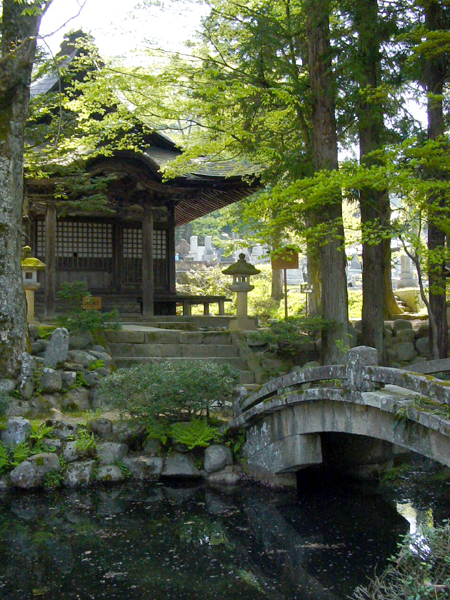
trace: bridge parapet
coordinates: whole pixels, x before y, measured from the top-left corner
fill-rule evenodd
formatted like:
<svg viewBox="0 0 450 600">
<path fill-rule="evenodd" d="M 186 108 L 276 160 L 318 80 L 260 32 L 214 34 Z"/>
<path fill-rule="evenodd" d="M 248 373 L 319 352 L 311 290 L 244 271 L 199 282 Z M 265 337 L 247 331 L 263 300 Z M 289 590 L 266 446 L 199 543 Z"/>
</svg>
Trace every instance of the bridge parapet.
<svg viewBox="0 0 450 600">
<path fill-rule="evenodd" d="M 311 368 L 285 375 L 270 381 L 265 384 L 258 390 L 235 404 L 235 418 L 244 417 L 247 411 L 262 403 L 267 403 L 275 397 L 302 390 L 305 384 L 317 384 L 322 387 L 328 382 L 328 387 L 337 387 L 343 394 L 351 392 L 366 392 L 375 390 L 387 385 L 393 385 L 446 404 L 450 406 L 450 382 L 439 380 L 431 376 L 393 368 L 378 366 L 377 351 L 373 348 L 361 346 L 349 350 L 346 365 L 329 365 Z"/>
</svg>

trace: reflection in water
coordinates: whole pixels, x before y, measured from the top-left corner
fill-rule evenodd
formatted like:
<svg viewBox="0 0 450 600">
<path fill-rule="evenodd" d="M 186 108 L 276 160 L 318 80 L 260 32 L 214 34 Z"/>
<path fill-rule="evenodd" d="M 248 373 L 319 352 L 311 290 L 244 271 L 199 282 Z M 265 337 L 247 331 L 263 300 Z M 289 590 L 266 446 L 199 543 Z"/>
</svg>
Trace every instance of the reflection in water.
<svg viewBox="0 0 450 600">
<path fill-rule="evenodd" d="M 228 494 L 203 487 L 142 486 L 137 488 L 130 485 L 118 488 L 35 495 L 5 495 L 0 512 L 0 598 L 12 600 L 40 597 L 46 599 L 121 599 L 232 600 L 243 599 L 336 600 L 345 598 L 357 585 L 365 582 L 377 563 L 379 570 L 395 550 L 400 534 L 407 533 L 407 523 L 393 508 L 379 497 L 331 487 L 304 494 L 300 497 L 263 491 L 258 488 L 246 487 Z"/>
<path fill-rule="evenodd" d="M 433 513 L 431 508 L 423 509 L 419 509 L 413 506 L 412 502 L 397 502 L 396 506 L 398 513 L 404 517 L 409 523 L 409 531 L 410 535 L 415 535 L 428 528 L 433 526 Z"/>
</svg>

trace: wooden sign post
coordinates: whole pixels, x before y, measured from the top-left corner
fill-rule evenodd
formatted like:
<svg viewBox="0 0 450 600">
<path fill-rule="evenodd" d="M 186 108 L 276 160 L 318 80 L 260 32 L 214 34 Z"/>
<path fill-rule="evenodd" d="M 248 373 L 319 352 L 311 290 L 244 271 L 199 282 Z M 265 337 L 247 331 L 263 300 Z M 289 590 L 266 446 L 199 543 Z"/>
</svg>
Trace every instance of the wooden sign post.
<svg viewBox="0 0 450 600">
<path fill-rule="evenodd" d="M 289 248 L 284 248 L 281 252 L 277 253 L 277 257 L 272 257 L 271 262 L 272 268 L 280 269 L 284 269 L 284 284 L 285 306 L 285 320 L 289 319 L 288 318 L 288 310 L 287 287 L 287 269 L 298 269 L 299 267 L 298 252 L 294 250 Z"/>
</svg>

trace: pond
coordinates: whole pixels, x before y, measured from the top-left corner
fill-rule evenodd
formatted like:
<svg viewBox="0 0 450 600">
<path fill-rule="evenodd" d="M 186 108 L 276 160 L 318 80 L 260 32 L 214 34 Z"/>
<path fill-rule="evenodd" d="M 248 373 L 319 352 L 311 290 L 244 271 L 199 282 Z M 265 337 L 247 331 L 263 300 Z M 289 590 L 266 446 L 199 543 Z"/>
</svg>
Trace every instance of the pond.
<svg viewBox="0 0 450 600">
<path fill-rule="evenodd" d="M 429 521 L 433 505 L 439 506 L 439 519 L 449 515 L 449 486 L 442 484 L 438 501 L 436 495 L 425 498 L 415 481 L 403 483 L 403 489 L 389 488 L 384 495 L 369 486 L 342 484 L 321 473 L 319 486 L 308 477 L 300 481 L 301 494 L 271 492 L 254 486 L 244 486 L 232 491 L 215 490 L 204 486 L 130 484 L 114 488 L 94 488 L 89 490 L 19 495 L 5 494 L 0 505 L 0 598 L 10 600 L 39 599 L 88 599 L 261 600 L 265 598 L 280 600 L 338 600 L 346 598 L 356 586 L 367 581 L 377 565 L 378 572 L 396 550 L 399 537 L 417 525 L 417 518 Z"/>
</svg>

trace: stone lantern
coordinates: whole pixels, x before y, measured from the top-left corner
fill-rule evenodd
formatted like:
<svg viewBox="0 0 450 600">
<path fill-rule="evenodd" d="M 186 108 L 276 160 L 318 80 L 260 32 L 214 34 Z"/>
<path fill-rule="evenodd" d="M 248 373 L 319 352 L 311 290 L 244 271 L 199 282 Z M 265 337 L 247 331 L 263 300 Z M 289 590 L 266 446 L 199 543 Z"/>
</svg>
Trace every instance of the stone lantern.
<svg viewBox="0 0 450 600">
<path fill-rule="evenodd" d="M 236 320 L 230 322 L 230 329 L 239 330 L 243 330 L 256 329 L 256 324 L 254 319 L 248 317 L 247 306 L 247 294 L 255 288 L 250 283 L 250 276 L 260 274 L 259 270 L 245 260 L 245 255 L 241 253 L 238 261 L 222 271 L 224 274 L 233 276 L 233 283 L 229 288 L 237 293 L 237 304 L 236 308 L 237 316 Z"/>
<path fill-rule="evenodd" d="M 21 264 L 23 275 L 23 285 L 26 293 L 27 305 L 27 321 L 31 323 L 34 321 L 34 292 L 39 289 L 40 284 L 37 280 L 37 271 L 46 269 L 46 265 L 38 259 L 31 256 L 31 249 L 28 245 L 23 248 L 23 254 Z"/>
</svg>

